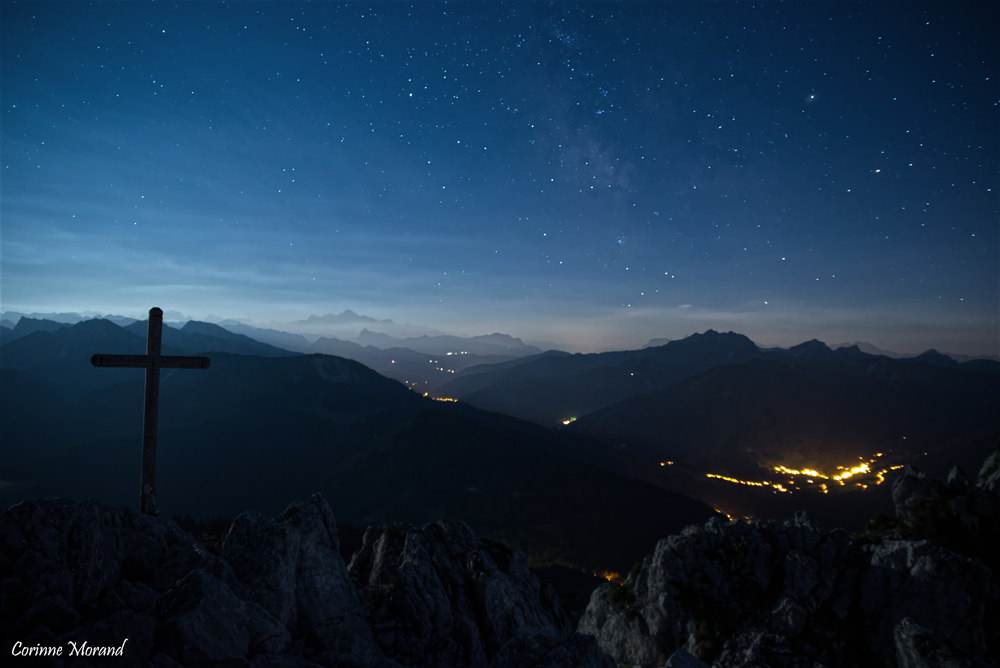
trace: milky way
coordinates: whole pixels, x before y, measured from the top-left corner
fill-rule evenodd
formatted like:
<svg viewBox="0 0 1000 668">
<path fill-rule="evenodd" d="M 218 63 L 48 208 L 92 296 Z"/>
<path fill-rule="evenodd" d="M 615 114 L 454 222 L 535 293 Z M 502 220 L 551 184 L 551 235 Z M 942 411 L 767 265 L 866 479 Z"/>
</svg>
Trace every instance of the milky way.
<svg viewBox="0 0 1000 668">
<path fill-rule="evenodd" d="M 92 310 L 138 316 L 154 304 L 198 317 L 209 313 L 265 321 L 347 309 L 465 334 L 499 331 L 586 348 L 638 346 L 653 336 L 675 338 L 709 327 L 743 332 L 763 344 L 789 344 L 816 337 L 831 343 L 861 340 L 902 351 L 998 352 L 998 157 L 997 14 L 992 3 L 418 3 L 179 3 L 3 3 L 0 72 L 2 152 L 2 309 L 24 311 Z"/>
</svg>

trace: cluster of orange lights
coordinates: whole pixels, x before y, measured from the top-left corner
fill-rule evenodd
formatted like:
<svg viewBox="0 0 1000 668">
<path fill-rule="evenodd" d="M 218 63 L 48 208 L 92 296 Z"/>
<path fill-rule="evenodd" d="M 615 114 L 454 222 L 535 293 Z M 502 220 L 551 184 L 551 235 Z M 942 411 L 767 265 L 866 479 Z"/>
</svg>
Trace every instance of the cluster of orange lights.
<svg viewBox="0 0 1000 668">
<path fill-rule="evenodd" d="M 453 398 L 437 397 L 429 397 L 429 393 L 425 392 L 422 396 L 427 397 L 437 401 L 452 402 L 457 402 L 458 400 Z"/>
<path fill-rule="evenodd" d="M 805 483 L 814 484 L 816 479 L 835 481 L 842 486 L 846 484 L 844 481 L 852 477 L 875 476 L 877 486 L 885 481 L 885 476 L 888 472 L 900 469 L 904 465 L 896 465 L 875 472 L 870 466 L 879 458 L 883 457 L 883 453 L 878 453 L 867 461 L 861 456 L 861 463 L 852 467 L 837 466 L 837 472 L 828 475 L 811 468 L 792 469 L 782 465 L 773 467 L 776 473 L 789 476 L 788 485 L 797 489 L 801 489 L 796 485 L 795 476 L 805 477 Z M 778 483 L 765 481 L 746 481 L 715 474 L 706 474 L 707 477 L 726 481 L 731 483 L 759 487 L 769 487 L 778 492 L 791 492 L 791 490 Z M 829 493 L 828 484 L 819 482 L 819 489 L 825 494 Z M 867 489 L 868 484 L 856 481 L 855 486 Z"/>
<path fill-rule="evenodd" d="M 593 572 L 593 576 L 604 578 L 605 580 L 619 584 L 622 584 L 623 581 L 619 573 L 605 570 L 603 570 L 598 572 L 597 571 Z"/>
<path fill-rule="evenodd" d="M 778 492 L 789 492 L 789 490 L 779 484 L 765 481 L 761 482 L 751 481 L 745 481 L 725 476 L 713 474 L 706 474 L 707 477 L 711 478 L 720 479 L 732 483 L 758 487 L 770 487 Z"/>
</svg>

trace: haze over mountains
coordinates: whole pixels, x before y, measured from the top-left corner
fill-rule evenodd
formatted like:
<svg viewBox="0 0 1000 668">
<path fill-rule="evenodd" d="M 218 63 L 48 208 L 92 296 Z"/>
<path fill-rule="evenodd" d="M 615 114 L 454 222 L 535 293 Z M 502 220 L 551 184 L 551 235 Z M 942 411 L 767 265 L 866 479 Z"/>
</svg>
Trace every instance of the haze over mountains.
<svg viewBox="0 0 1000 668">
<path fill-rule="evenodd" d="M 613 472 L 614 464 L 596 441 L 459 404 L 433 401 L 353 361 L 327 355 L 300 355 L 248 340 L 210 324 L 189 322 L 180 330 L 164 328 L 163 354 L 210 354 L 210 369 L 193 373 L 163 372 L 160 397 L 159 498 L 163 510 L 202 517 L 237 514 L 249 508 L 272 514 L 304 490 L 321 491 L 337 509 L 338 519 L 362 524 L 392 521 L 426 522 L 448 517 L 463 519 L 482 532 L 531 550 L 538 558 L 590 567 L 629 564 L 651 548 L 657 537 L 714 514 L 704 504 Z M 133 503 L 139 463 L 143 374 L 131 369 L 95 369 L 88 362 L 95 350 L 135 355 L 144 351 L 145 339 L 133 332 L 145 323 L 122 328 L 106 320 L 91 320 L 49 331 L 38 330 L 7 343 L 0 350 L 0 402 L 6 454 L 0 472 L 0 498 L 5 506 L 22 499 L 57 495 L 103 500 L 120 506 Z"/>
<path fill-rule="evenodd" d="M 1000 363 L 986 359 L 963 361 L 932 351 L 905 360 L 870 354 L 857 346 L 829 347 L 815 340 L 787 349 L 761 349 L 744 335 L 711 331 L 637 350 L 589 354 L 543 351 L 502 333 L 470 338 L 424 335 L 402 339 L 362 328 L 356 341 L 306 336 L 221 320 L 219 324 L 193 321 L 164 329 L 163 354 L 209 354 L 214 362 L 208 372 L 165 372 L 162 382 L 161 459 L 167 507 L 199 516 L 234 513 L 253 507 L 270 513 L 291 499 L 319 489 L 339 504 L 338 517 L 358 523 L 460 517 L 486 532 L 564 563 L 620 566 L 645 548 L 642 535 L 661 536 L 715 507 L 731 514 L 785 515 L 805 507 L 827 524 L 856 527 L 890 503 L 887 481 L 902 464 L 916 464 L 942 476 L 951 465 L 979 463 L 999 439 Z M 112 503 L 132 503 L 141 423 L 142 377 L 136 370 L 90 368 L 90 354 L 144 352 L 145 321 L 94 319 L 67 324 L 25 316 L 0 332 L 4 437 L 15 444 L 0 473 L 2 502 L 43 494 L 105 495 Z"/>
<path fill-rule="evenodd" d="M 379 347 L 396 347 L 403 340 L 454 336 L 433 328 L 375 318 L 348 309 L 338 314 L 313 315 L 301 320 L 286 322 L 272 321 L 256 324 L 249 320 L 228 318 L 210 314 L 202 320 L 275 345 L 274 340 L 283 342 L 281 346 L 291 350 L 306 347 L 318 338 L 322 337 Z M 138 318 L 92 311 L 51 313 L 0 312 L 0 329 L 12 329 L 21 317 L 49 320 L 66 324 L 74 324 L 85 319 L 103 318 L 124 326 L 135 322 Z M 863 352 L 895 358 L 914 357 L 925 350 L 903 353 L 886 350 L 864 340 L 851 343 L 829 344 L 832 349 L 857 345 Z M 577 352 L 577 348 L 570 342 L 534 341 L 523 342 L 511 336 L 517 342 L 543 350 L 553 349 Z M 976 359 L 991 359 L 1000 361 L 1000 354 L 962 354 L 941 350 L 945 354 L 960 362 Z M 193 318 L 175 310 L 165 310 L 164 322 L 179 327 Z M 653 338 L 642 347 L 657 347 L 674 340 L 669 338 Z M 466 351 L 470 339 L 482 338 L 477 336 L 453 337 L 466 341 Z M 479 355 L 497 351 L 474 350 Z M 424 350 L 418 346 L 406 345 L 415 350 Z M 437 354 L 435 349 L 425 350 Z M 378 336 L 385 334 L 391 339 Z"/>
</svg>

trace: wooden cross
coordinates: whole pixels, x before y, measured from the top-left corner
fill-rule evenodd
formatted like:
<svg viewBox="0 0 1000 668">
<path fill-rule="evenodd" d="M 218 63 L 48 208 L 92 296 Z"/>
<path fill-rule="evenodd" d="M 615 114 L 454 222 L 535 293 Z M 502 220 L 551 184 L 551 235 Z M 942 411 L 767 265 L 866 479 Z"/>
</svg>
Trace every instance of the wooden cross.
<svg viewBox="0 0 1000 668">
<path fill-rule="evenodd" d="M 211 363 L 209 357 L 191 356 L 161 356 L 162 322 L 163 313 L 161 309 L 154 307 L 149 312 L 146 355 L 106 355 L 96 354 L 91 357 L 91 364 L 96 367 L 118 367 L 145 368 L 145 397 L 144 410 L 140 505 L 141 512 L 150 515 L 156 515 L 155 498 L 155 473 L 158 413 L 158 396 L 160 373 L 160 368 L 181 369 L 207 369 Z"/>
</svg>

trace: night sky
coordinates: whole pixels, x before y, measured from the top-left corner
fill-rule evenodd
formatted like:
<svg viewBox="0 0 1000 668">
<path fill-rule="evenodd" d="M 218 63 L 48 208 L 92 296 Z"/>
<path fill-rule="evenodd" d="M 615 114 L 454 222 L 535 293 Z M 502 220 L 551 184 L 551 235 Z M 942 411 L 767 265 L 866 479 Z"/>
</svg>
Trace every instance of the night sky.
<svg viewBox="0 0 1000 668">
<path fill-rule="evenodd" d="M 745 333 L 761 345 L 790 345 L 815 337 L 832 344 L 860 340 L 900 352 L 998 353 L 998 166 L 998 14 L 995 3 L 640 3 L 288 3 L 73 3 L 4 1 L 0 7 L 0 132 L 2 136 L 2 308 L 6 311 L 95 311 L 140 317 L 153 305 L 197 318 L 211 314 L 263 323 L 349 310 L 466 335 L 497 331 L 583 350 L 636 347 L 653 337 L 677 338 L 709 328 Z"/>
</svg>

